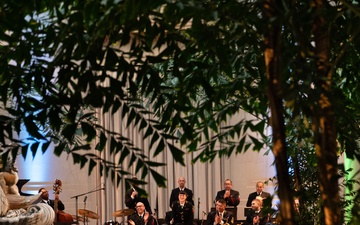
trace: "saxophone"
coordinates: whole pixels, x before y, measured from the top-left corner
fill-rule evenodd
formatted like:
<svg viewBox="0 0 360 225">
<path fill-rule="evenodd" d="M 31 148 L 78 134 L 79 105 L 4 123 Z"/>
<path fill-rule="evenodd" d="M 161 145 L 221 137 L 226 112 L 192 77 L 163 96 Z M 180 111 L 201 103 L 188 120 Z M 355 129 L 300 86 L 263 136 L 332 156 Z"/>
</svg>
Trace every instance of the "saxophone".
<svg viewBox="0 0 360 225">
<path fill-rule="evenodd" d="M 224 225 L 227 225 L 234 224 L 234 218 L 233 216 L 229 222 L 229 216 L 225 218 L 223 218 L 224 220 Z"/>
</svg>

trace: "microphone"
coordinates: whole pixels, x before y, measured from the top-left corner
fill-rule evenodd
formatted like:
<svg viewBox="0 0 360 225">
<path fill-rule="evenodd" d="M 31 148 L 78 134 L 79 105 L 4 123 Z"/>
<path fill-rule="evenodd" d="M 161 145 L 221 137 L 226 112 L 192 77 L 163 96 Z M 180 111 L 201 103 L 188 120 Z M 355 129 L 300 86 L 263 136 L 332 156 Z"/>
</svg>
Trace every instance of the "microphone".
<svg viewBox="0 0 360 225">
<path fill-rule="evenodd" d="M 204 215 L 208 215 L 207 214 L 204 210 L 203 213 Z"/>
<path fill-rule="evenodd" d="M 87 199 L 87 196 L 85 196 L 83 202 L 85 203 Z"/>
</svg>

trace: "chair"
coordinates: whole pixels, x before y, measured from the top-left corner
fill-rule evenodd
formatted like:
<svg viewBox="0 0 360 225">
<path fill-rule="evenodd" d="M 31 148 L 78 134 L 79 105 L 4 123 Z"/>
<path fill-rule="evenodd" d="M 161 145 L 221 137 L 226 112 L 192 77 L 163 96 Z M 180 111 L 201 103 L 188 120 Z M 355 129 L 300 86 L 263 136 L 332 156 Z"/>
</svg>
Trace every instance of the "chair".
<svg viewBox="0 0 360 225">
<path fill-rule="evenodd" d="M 250 207 L 245 207 L 244 210 L 244 216 L 246 217 L 250 215 L 251 211 L 252 208 Z"/>
</svg>

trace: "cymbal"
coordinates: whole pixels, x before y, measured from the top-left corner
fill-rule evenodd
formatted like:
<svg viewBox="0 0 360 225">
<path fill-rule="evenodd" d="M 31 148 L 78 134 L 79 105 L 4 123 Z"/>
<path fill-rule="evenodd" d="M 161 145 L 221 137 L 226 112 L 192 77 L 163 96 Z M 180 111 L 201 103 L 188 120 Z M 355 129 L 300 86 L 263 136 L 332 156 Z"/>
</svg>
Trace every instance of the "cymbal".
<svg viewBox="0 0 360 225">
<path fill-rule="evenodd" d="M 135 211 L 132 209 L 124 209 L 122 210 L 118 210 L 114 212 L 113 213 L 112 215 L 116 217 L 128 216 L 129 215 L 133 214 Z"/>
<path fill-rule="evenodd" d="M 93 219 L 99 219 L 99 215 L 96 213 L 92 211 L 84 209 L 78 209 L 78 213 L 83 216 Z"/>
<path fill-rule="evenodd" d="M 89 222 L 89 218 L 87 217 L 85 217 L 85 220 L 83 216 L 78 216 L 78 222 Z M 74 221 L 76 221 L 77 217 L 76 219 L 76 215 L 71 215 Z"/>
</svg>

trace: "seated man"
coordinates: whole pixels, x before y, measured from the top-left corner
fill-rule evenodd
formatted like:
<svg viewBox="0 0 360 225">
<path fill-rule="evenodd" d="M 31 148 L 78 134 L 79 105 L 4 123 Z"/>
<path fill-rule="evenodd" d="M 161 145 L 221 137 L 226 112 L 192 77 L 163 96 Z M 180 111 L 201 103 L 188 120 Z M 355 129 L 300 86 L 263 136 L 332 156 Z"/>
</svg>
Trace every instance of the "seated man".
<svg viewBox="0 0 360 225">
<path fill-rule="evenodd" d="M 134 184 L 133 187 L 128 190 L 125 195 L 125 204 L 129 209 L 133 209 L 136 213 L 136 203 L 138 202 L 142 202 L 145 206 L 145 210 L 151 214 L 152 214 L 152 210 L 151 209 L 150 204 L 147 198 L 140 196 L 139 195 L 139 194 L 134 187 Z M 136 180 L 138 178 L 134 177 L 132 179 Z"/>
<path fill-rule="evenodd" d="M 179 225 L 193 225 L 194 213 L 194 211 L 193 206 L 191 202 L 186 201 L 187 195 L 185 191 L 180 191 L 178 197 L 179 201 L 173 202 L 172 209 L 172 218 L 170 222 L 170 224 Z"/>
<path fill-rule="evenodd" d="M 128 221 L 130 225 L 152 225 L 157 224 L 155 219 L 150 213 L 145 211 L 145 207 L 144 203 L 140 202 L 139 202 L 137 203 L 136 204 L 136 213 L 133 214 L 128 217 Z"/>
<path fill-rule="evenodd" d="M 216 211 L 212 211 L 208 213 L 207 218 L 207 225 L 219 225 L 228 224 L 233 225 L 234 223 L 234 217 L 232 212 L 224 210 L 226 209 L 226 201 L 223 199 L 218 199 L 216 203 Z"/>
<path fill-rule="evenodd" d="M 256 187 L 256 191 L 252 193 L 249 194 L 248 199 L 246 205 L 248 207 L 250 207 L 252 202 L 252 200 L 253 200 L 258 196 L 262 197 L 262 199 L 265 199 L 270 197 L 270 193 L 266 192 L 263 191 L 264 187 L 264 183 L 260 181 L 258 183 L 257 181 Z"/>
<path fill-rule="evenodd" d="M 49 205 L 54 209 L 55 203 L 55 201 L 56 199 L 58 202 L 57 209 L 60 210 L 64 210 L 65 208 L 64 204 L 59 200 L 59 196 L 60 195 L 56 194 L 55 195 L 55 200 L 49 200 L 51 199 L 49 199 L 49 195 L 48 191 L 44 188 L 40 188 L 38 192 L 39 193 L 41 193 L 41 197 L 42 201 L 40 202 L 45 203 Z"/>
<path fill-rule="evenodd" d="M 245 225 L 265 225 L 269 220 L 269 216 L 261 210 L 261 201 L 258 199 L 254 199 L 251 204 L 251 209 L 249 213 L 246 218 Z"/>
</svg>

